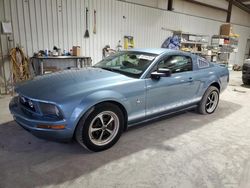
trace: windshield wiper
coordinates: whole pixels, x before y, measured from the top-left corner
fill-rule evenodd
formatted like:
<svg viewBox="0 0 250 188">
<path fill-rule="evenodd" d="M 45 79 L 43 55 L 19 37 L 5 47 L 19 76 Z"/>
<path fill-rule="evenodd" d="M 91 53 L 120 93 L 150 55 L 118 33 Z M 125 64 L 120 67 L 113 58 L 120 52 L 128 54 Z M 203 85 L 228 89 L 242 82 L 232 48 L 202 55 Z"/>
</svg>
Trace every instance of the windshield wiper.
<svg viewBox="0 0 250 188">
<path fill-rule="evenodd" d="M 121 72 L 118 70 L 113 68 L 107 67 L 97 67 L 95 68 L 99 68 L 113 72 Z"/>
<path fill-rule="evenodd" d="M 107 67 L 100 67 L 94 66 L 95 68 L 99 68 L 109 71 L 119 73 L 126 76 L 134 78 L 136 78 L 138 77 L 130 73 L 122 71 L 118 69 Z"/>
</svg>

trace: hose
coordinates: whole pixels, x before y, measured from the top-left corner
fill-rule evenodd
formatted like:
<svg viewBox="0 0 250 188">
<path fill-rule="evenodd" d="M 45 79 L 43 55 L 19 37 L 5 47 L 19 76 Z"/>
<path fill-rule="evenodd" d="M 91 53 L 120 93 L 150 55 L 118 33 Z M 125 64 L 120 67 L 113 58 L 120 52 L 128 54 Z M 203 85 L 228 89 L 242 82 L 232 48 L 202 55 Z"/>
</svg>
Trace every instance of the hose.
<svg viewBox="0 0 250 188">
<path fill-rule="evenodd" d="M 11 64 L 12 72 L 12 78 L 13 83 L 17 83 L 22 81 L 27 80 L 30 78 L 29 61 L 28 57 L 26 56 L 21 48 L 17 47 L 16 48 L 12 48 L 10 51 Z"/>
</svg>

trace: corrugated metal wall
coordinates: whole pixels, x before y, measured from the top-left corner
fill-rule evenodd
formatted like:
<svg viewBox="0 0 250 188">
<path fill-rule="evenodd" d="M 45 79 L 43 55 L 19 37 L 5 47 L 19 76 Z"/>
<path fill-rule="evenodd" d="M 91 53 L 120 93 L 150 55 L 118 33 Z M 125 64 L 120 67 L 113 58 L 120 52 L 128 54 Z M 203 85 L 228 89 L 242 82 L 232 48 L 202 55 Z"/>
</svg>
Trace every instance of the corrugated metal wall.
<svg viewBox="0 0 250 188">
<path fill-rule="evenodd" d="M 72 48 L 73 45 L 80 45 L 82 48 L 82 55 L 92 57 L 94 64 L 102 58 L 102 49 L 107 43 L 114 49 L 120 39 L 121 41 L 124 35 L 130 35 L 135 37 L 135 45 L 140 48 L 147 47 L 160 47 L 165 38 L 171 35 L 170 31 L 161 30 L 162 27 L 175 30 L 181 30 L 193 33 L 209 34 L 211 36 L 218 33 L 221 22 L 196 17 L 137 5 L 129 3 L 113 0 L 4 0 L 5 19 L 12 21 L 14 34 L 14 45 L 18 44 L 22 45 L 30 56 L 40 49 L 52 49 L 54 45 L 64 49 Z M 235 26 L 235 31 L 241 35 L 239 51 L 231 60 L 241 64 L 243 60 L 246 43 L 243 37 L 249 38 L 250 28 L 241 26 Z M 89 24 L 90 38 L 84 39 L 85 25 L 85 8 L 88 7 L 90 15 Z M 93 34 L 93 12 L 95 8 L 97 12 L 97 34 Z"/>
</svg>

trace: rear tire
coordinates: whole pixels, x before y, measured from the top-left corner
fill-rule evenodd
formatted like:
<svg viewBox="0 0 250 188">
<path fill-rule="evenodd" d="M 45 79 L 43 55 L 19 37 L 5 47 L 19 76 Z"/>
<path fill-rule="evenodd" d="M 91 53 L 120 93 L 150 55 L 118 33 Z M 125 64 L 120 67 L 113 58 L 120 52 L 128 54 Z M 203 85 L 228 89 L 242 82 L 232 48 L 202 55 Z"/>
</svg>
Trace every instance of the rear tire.
<svg viewBox="0 0 250 188">
<path fill-rule="evenodd" d="M 95 106 L 93 111 L 86 117 L 81 118 L 77 126 L 76 130 L 75 137 L 78 143 L 89 150 L 97 152 L 108 149 L 114 145 L 119 139 L 124 129 L 124 117 L 123 113 L 119 107 L 111 103 L 103 103 Z"/>
<path fill-rule="evenodd" d="M 203 96 L 202 99 L 199 104 L 198 108 L 198 112 L 201 114 L 212 114 L 216 109 L 218 105 L 219 101 L 219 91 L 216 87 L 212 86 L 210 86 L 206 91 Z"/>
<path fill-rule="evenodd" d="M 250 85 L 250 84 L 249 80 L 244 79 L 242 80 L 244 85 Z"/>
</svg>

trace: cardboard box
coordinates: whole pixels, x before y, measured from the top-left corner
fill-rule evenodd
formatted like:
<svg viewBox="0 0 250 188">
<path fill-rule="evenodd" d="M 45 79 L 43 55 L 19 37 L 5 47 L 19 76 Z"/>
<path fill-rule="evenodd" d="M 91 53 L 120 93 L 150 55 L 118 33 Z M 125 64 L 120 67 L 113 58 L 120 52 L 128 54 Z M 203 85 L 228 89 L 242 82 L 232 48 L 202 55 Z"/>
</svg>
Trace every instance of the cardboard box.
<svg viewBox="0 0 250 188">
<path fill-rule="evenodd" d="M 232 25 L 228 23 L 226 24 L 222 24 L 220 27 L 220 35 L 224 35 L 229 36 L 232 32 Z"/>
<path fill-rule="evenodd" d="M 81 54 L 81 50 L 80 46 L 73 46 L 73 54 L 71 55 L 76 56 L 80 56 Z"/>
</svg>

